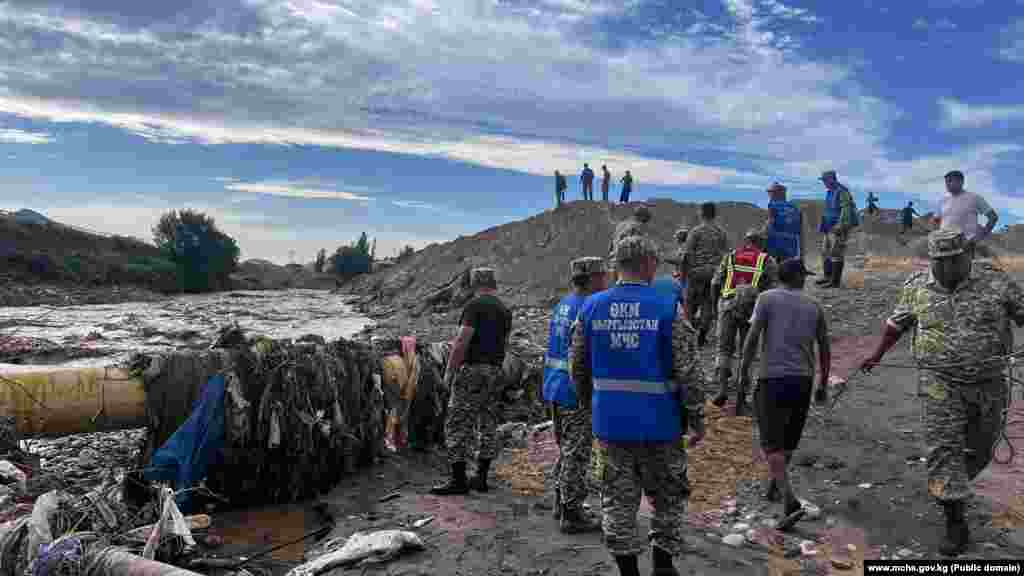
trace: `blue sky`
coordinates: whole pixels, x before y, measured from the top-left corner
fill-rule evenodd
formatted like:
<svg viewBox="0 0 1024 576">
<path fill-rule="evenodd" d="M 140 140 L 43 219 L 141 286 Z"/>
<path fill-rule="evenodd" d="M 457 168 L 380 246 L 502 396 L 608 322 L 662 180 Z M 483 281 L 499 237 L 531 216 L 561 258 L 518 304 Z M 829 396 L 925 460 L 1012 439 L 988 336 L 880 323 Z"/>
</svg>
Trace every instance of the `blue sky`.
<svg viewBox="0 0 1024 576">
<path fill-rule="evenodd" d="M 378 238 L 379 254 L 454 238 L 551 208 L 555 168 L 570 174 L 570 198 L 577 198 L 581 163 L 608 164 L 616 181 L 629 168 L 637 180 L 634 198 L 765 200 L 763 190 L 776 179 L 798 196 L 819 195 L 819 172 L 834 167 L 863 203 L 867 190 L 881 194 L 883 206 L 897 207 L 912 199 L 927 210 L 941 197 L 943 173 L 956 167 L 967 174 L 967 189 L 985 194 L 1007 223 L 1024 216 L 1024 90 L 1024 0 L 955 0 L 828 2 L 797 0 L 242 0 L 165 3 L 122 0 L 0 0 L 0 208 L 32 208 L 69 223 L 145 238 L 163 210 L 181 207 L 204 209 L 241 242 L 244 258 L 311 260 L 318 247 L 332 249 L 365 231 Z"/>
</svg>

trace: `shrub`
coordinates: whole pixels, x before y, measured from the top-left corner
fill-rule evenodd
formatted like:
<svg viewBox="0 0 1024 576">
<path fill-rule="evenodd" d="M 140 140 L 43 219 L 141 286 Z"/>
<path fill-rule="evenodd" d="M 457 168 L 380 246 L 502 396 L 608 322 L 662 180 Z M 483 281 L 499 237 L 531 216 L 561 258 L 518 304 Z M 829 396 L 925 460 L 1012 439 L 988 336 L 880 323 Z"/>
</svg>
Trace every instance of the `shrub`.
<svg viewBox="0 0 1024 576">
<path fill-rule="evenodd" d="M 231 288 L 230 276 L 237 268 L 240 251 L 235 240 L 218 229 L 213 219 L 197 211 L 183 210 L 168 212 L 162 216 L 153 231 L 155 242 L 175 266 L 179 290 L 191 293 L 212 291 Z"/>
</svg>

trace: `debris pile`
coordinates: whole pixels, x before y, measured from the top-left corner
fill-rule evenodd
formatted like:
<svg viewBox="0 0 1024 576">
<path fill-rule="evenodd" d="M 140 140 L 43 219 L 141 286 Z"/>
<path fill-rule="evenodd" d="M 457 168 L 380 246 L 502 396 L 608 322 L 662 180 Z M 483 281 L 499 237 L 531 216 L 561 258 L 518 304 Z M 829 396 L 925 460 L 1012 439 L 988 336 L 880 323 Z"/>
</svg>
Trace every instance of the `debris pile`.
<svg viewBox="0 0 1024 576">
<path fill-rule="evenodd" d="M 329 489 L 358 467 L 372 463 L 383 451 L 385 404 L 379 365 L 371 347 L 342 339 L 326 344 L 314 341 L 290 343 L 258 338 L 241 347 L 199 353 L 136 357 L 132 367 L 143 374 L 147 387 L 147 403 L 151 421 L 151 439 L 144 458 L 148 459 L 189 417 L 193 403 L 200 395 L 201 387 L 217 374 L 224 376 L 222 453 L 212 460 L 206 475 L 208 488 L 234 505 L 281 503 L 311 498 Z M 178 462 L 191 462 L 185 455 Z"/>
</svg>

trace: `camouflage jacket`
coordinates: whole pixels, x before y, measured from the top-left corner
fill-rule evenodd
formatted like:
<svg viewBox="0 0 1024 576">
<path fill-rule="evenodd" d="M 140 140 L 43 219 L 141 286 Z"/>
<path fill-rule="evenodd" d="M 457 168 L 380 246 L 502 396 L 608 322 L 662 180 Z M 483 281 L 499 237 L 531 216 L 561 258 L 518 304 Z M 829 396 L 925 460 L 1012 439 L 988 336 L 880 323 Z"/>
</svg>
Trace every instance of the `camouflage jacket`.
<svg viewBox="0 0 1024 576">
<path fill-rule="evenodd" d="M 709 278 L 713 276 L 723 257 L 728 250 L 728 241 L 727 236 L 723 229 L 714 223 L 703 222 L 690 231 L 681 255 L 682 261 L 681 271 L 692 277 L 697 276 L 705 276 Z"/>
<path fill-rule="evenodd" d="M 649 225 L 641 222 L 632 217 L 617 223 L 609 248 L 609 254 L 613 256 L 615 247 L 621 239 L 630 236 L 647 236 L 649 233 Z"/>
<path fill-rule="evenodd" d="M 975 261 L 970 278 L 953 292 L 949 292 L 936 281 L 930 271 L 912 274 L 905 283 L 897 305 L 887 322 L 892 326 L 902 330 L 916 328 L 912 350 L 919 363 L 933 367 L 927 371 L 945 379 L 962 383 L 997 377 L 1007 366 L 1005 357 L 1012 349 L 1012 329 L 1009 322 L 1024 323 L 1024 293 L 1016 282 L 1004 271 L 990 264 Z"/>
</svg>

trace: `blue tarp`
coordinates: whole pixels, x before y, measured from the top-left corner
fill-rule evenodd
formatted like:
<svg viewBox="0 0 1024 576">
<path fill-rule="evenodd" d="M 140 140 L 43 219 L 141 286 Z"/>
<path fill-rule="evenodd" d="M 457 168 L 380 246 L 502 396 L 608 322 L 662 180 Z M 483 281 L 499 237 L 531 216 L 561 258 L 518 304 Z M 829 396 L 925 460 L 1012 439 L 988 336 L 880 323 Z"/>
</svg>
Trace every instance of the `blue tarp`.
<svg viewBox="0 0 1024 576">
<path fill-rule="evenodd" d="M 176 492 L 193 487 L 206 477 L 208 468 L 222 457 L 225 438 L 225 381 L 223 375 L 215 375 L 208 380 L 189 417 L 178 429 L 153 455 L 144 477 L 148 481 L 170 483 Z M 176 503 L 182 511 L 187 511 L 193 492 L 183 492 L 176 495 Z"/>
</svg>

